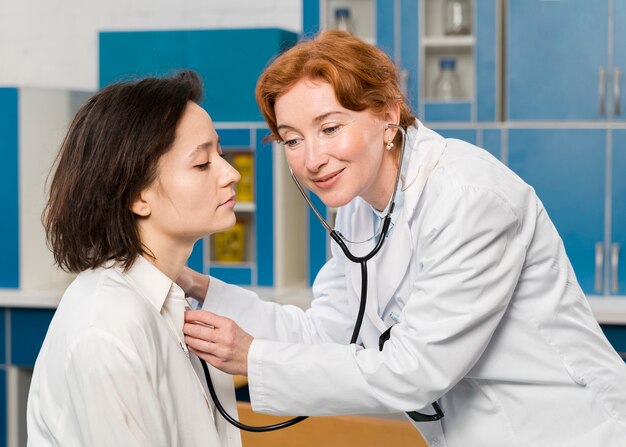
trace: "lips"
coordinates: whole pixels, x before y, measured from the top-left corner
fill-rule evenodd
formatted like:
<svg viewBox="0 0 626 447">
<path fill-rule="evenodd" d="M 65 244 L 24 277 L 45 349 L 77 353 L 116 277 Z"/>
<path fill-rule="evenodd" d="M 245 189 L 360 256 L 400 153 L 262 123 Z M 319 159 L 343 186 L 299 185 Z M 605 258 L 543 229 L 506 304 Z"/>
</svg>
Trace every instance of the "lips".
<svg viewBox="0 0 626 447">
<path fill-rule="evenodd" d="M 314 184 L 319 187 L 329 187 L 333 185 L 337 179 L 339 175 L 343 172 L 345 168 L 341 168 L 343 169 L 338 170 L 326 175 L 313 179 Z"/>
<path fill-rule="evenodd" d="M 235 197 L 234 195 L 230 197 L 230 198 L 223 202 L 218 205 L 218 207 L 224 206 L 225 205 L 230 206 L 234 206 L 235 204 Z"/>
</svg>

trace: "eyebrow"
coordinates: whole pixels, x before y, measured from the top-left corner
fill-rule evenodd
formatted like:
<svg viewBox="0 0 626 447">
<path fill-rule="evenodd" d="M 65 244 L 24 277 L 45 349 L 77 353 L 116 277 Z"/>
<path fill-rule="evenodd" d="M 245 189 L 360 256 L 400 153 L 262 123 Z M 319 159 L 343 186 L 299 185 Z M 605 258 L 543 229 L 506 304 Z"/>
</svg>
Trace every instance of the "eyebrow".
<svg viewBox="0 0 626 447">
<path fill-rule="evenodd" d="M 202 143 L 195 148 L 190 153 L 188 157 L 192 158 L 199 152 L 210 149 L 214 144 L 214 141 L 209 141 Z M 219 148 L 220 144 L 220 138 L 218 135 L 217 141 L 217 145 Z"/>
<path fill-rule="evenodd" d="M 319 123 L 330 116 L 333 115 L 337 114 L 344 115 L 345 113 L 341 111 L 331 111 L 318 116 L 313 119 L 313 123 L 317 124 Z M 278 126 L 277 125 L 277 130 L 288 129 L 295 129 L 295 128 L 286 124 L 282 124 Z"/>
</svg>

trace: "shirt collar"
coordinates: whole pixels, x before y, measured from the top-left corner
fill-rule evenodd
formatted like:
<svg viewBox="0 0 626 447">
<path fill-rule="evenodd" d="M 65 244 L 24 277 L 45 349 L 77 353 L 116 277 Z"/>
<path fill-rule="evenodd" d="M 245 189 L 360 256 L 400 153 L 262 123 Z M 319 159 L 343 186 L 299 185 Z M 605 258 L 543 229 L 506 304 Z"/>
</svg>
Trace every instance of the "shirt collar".
<svg viewBox="0 0 626 447">
<path fill-rule="evenodd" d="M 184 299 L 184 293 L 181 288 L 155 266 L 142 256 L 138 256 L 129 270 L 124 273 L 132 282 L 136 286 L 138 290 L 155 308 L 160 313 L 166 300 L 168 297 Z"/>
</svg>

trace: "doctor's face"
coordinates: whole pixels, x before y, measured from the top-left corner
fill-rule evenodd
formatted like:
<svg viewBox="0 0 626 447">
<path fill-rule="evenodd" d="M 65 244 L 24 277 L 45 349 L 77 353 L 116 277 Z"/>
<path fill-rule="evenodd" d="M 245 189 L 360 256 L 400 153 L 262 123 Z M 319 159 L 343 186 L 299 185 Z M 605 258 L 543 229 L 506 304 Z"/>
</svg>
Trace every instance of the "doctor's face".
<svg viewBox="0 0 626 447">
<path fill-rule="evenodd" d="M 287 162 L 294 173 L 305 186 L 316 194 L 327 206 L 336 207 L 344 205 L 359 195 L 377 209 L 382 210 L 391 196 L 396 170 L 392 154 L 384 149 L 385 143 L 393 138 L 394 130 L 385 130 L 385 120 L 366 110 L 358 112 L 341 107 L 337 99 L 333 88 L 329 83 L 320 80 L 302 79 L 284 94 L 278 97 L 274 107 L 279 135 L 284 144 Z"/>
<path fill-rule="evenodd" d="M 208 113 L 195 103 L 189 102 L 176 130 L 175 140 L 171 148 L 159 159 L 157 179 L 140 194 L 150 210 L 143 223 L 145 229 L 154 237 L 173 242 L 192 243 L 204 236 L 231 227 L 236 219 L 233 209 L 235 204 L 233 187 L 240 177 L 239 173 L 223 158 L 218 136 Z"/>
</svg>

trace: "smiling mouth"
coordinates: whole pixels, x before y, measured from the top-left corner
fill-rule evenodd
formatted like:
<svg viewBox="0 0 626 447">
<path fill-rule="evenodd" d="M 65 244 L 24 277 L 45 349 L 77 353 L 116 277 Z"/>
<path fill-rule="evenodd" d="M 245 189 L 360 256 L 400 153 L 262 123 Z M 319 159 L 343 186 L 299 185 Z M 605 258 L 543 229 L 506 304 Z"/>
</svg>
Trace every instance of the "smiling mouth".
<svg viewBox="0 0 626 447">
<path fill-rule="evenodd" d="M 314 184 L 322 185 L 330 181 L 340 174 L 341 173 L 342 173 L 345 168 L 339 170 L 325 176 L 314 179 L 313 180 Z"/>
</svg>

